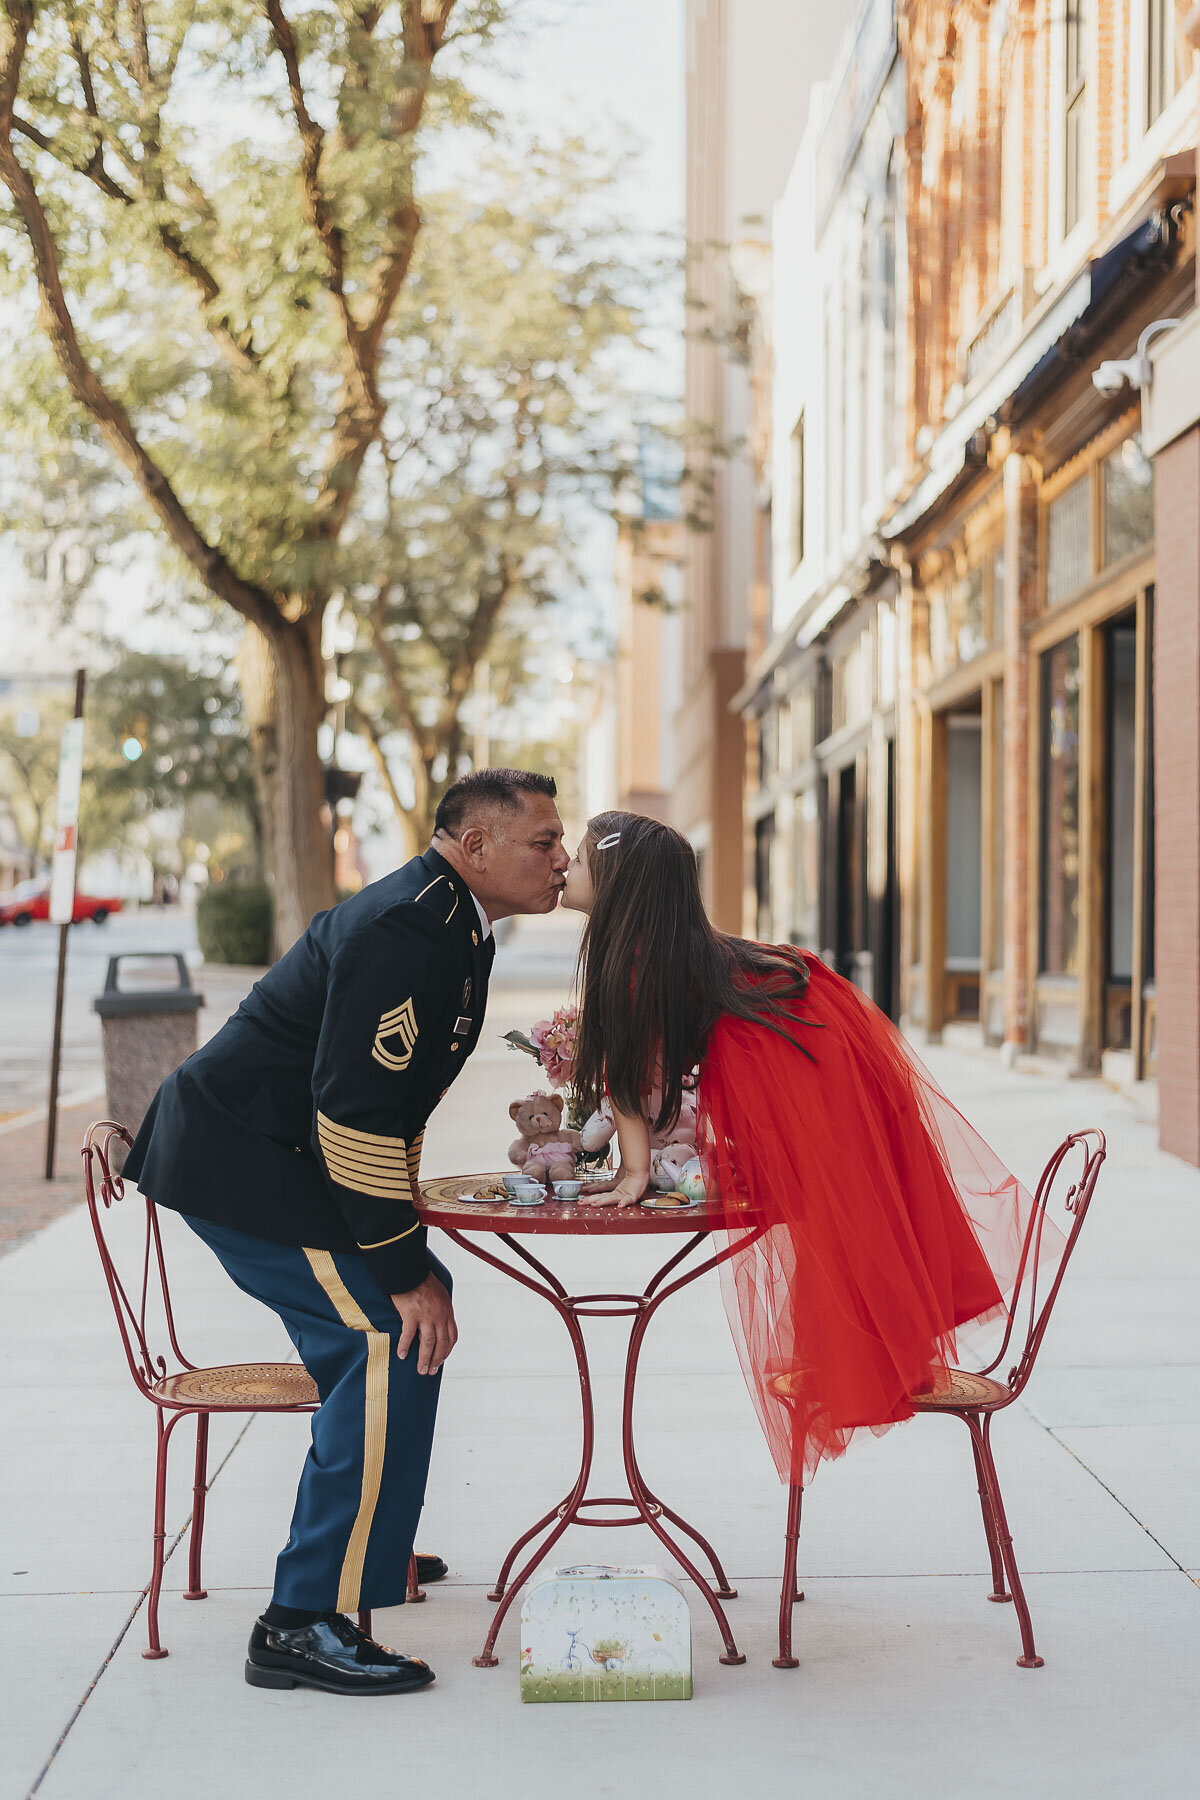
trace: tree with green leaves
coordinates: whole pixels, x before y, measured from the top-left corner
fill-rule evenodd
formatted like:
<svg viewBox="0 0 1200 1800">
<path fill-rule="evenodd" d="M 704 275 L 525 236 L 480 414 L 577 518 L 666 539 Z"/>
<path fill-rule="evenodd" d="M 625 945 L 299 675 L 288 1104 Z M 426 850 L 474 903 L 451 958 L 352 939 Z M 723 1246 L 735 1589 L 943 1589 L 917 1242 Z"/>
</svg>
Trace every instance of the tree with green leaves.
<svg viewBox="0 0 1200 1800">
<path fill-rule="evenodd" d="M 613 165 L 574 141 L 552 146 L 525 146 L 518 164 L 496 153 L 476 170 L 472 185 L 432 194 L 425 203 L 426 229 L 397 313 L 400 323 L 380 371 L 387 408 L 381 435 L 383 458 L 363 487 L 372 502 L 345 533 L 348 615 L 357 627 L 356 646 L 341 662 L 354 687 L 349 721 L 366 734 L 415 848 L 427 843 L 437 799 L 470 754 L 466 720 L 480 670 L 495 667 L 495 700 L 502 704 L 520 684 L 524 632 L 533 614 L 579 586 L 574 548 L 588 508 L 610 514 L 633 473 L 636 424 L 650 403 L 635 393 L 630 365 L 656 275 L 667 266 L 661 247 L 641 245 L 613 215 Z M 397 781 L 384 742 L 399 745 L 405 769 Z"/>
<path fill-rule="evenodd" d="M 9 200 L 0 217 L 3 289 L 17 319 L 7 380 L 46 421 L 47 442 L 101 447 L 131 477 L 146 515 L 199 585 L 245 620 L 240 666 L 276 904 L 277 947 L 286 947 L 333 896 L 317 733 L 326 708 L 321 624 L 331 597 L 345 586 L 343 542 L 388 411 L 381 379 L 422 224 L 416 186 L 418 147 L 429 126 L 473 116 L 466 90 L 444 67 L 453 39 L 487 39 L 505 11 L 504 0 L 237 0 L 0 0 L 0 178 Z"/>
<path fill-rule="evenodd" d="M 49 719 L 28 706 L 7 705 L 0 710 L 0 800 L 32 872 L 52 848 L 61 726 L 71 710 L 64 700 L 52 705 Z"/>
<path fill-rule="evenodd" d="M 192 664 L 182 657 L 126 652 L 89 684 L 85 705 L 84 767 L 79 840 L 81 857 L 100 850 L 162 849 L 154 859 L 182 873 L 199 832 L 245 846 L 240 860 L 246 873 L 262 878 L 262 831 L 250 745 L 238 687 L 219 657 Z M 28 704 L 0 709 L 0 788 L 33 865 L 48 863 L 52 851 L 60 733 L 71 709 L 65 692 L 33 709 Z"/>
<path fill-rule="evenodd" d="M 94 848 L 123 840 L 134 823 L 150 821 L 157 814 L 179 814 L 187 826 L 187 815 L 200 802 L 216 803 L 240 821 L 251 845 L 247 868 L 261 873 L 263 832 L 251 751 L 240 693 L 220 659 L 207 659 L 197 666 L 180 657 L 127 652 L 92 683 L 88 698 L 84 761 L 88 773 L 87 806 L 81 817 L 81 842 Z"/>
</svg>

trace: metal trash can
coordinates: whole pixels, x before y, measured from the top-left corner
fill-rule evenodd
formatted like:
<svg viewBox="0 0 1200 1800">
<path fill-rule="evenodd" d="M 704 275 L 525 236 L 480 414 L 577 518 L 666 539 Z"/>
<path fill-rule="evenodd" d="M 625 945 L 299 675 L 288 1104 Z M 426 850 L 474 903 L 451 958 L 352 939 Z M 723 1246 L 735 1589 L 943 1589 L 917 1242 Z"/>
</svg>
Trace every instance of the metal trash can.
<svg viewBox="0 0 1200 1800">
<path fill-rule="evenodd" d="M 192 989 L 184 956 L 178 953 L 128 952 L 109 958 L 104 992 L 92 1002 L 102 1022 L 102 1042 L 108 1115 L 136 1135 L 160 1082 L 198 1047 L 198 1014 L 205 997 Z M 175 987 L 119 987 L 118 968 L 124 962 L 164 961 L 174 965 L 179 979 Z"/>
</svg>

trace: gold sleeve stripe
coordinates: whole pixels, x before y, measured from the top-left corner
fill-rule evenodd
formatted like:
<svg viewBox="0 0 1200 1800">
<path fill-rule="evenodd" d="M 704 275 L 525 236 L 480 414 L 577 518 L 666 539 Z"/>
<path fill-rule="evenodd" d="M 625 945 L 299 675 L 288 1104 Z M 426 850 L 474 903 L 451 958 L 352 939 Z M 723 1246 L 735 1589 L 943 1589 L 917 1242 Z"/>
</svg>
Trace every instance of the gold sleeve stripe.
<svg viewBox="0 0 1200 1800">
<path fill-rule="evenodd" d="M 405 1167 L 406 1153 L 402 1143 L 395 1155 L 385 1157 L 350 1151 L 337 1144 L 321 1144 L 327 1158 L 333 1157 L 348 1166 L 354 1166 L 366 1172 L 382 1176 L 398 1173 Z"/>
<path fill-rule="evenodd" d="M 398 1145 L 403 1145 L 403 1140 L 394 1136 L 374 1134 L 338 1124 L 318 1110 L 317 1117 L 318 1131 L 323 1140 L 326 1133 L 334 1137 L 345 1139 L 347 1143 L 363 1147 L 378 1146 L 393 1150 Z"/>
<path fill-rule="evenodd" d="M 329 1162 L 329 1174 L 335 1182 L 358 1193 L 386 1200 L 409 1201 L 411 1197 L 411 1185 L 406 1172 L 403 1178 L 378 1181 Z"/>
<path fill-rule="evenodd" d="M 387 1431 L 388 1390 L 391 1350 L 389 1334 L 376 1330 L 344 1284 L 329 1251 L 304 1248 L 304 1253 L 314 1274 L 345 1326 L 364 1332 L 367 1338 L 364 1404 L 363 1468 L 360 1502 L 340 1572 L 337 1605 L 338 1610 L 351 1613 L 358 1610 L 366 1552 L 381 1487 Z"/>
<path fill-rule="evenodd" d="M 454 898 L 454 903 L 445 921 L 448 924 L 453 917 L 459 903 L 460 897 L 456 890 Z"/>
<path fill-rule="evenodd" d="M 375 1250 L 400 1241 L 420 1228 L 420 1221 L 403 1231 L 390 1238 L 369 1244 L 359 1244 L 359 1249 L 365 1251 Z"/>
<path fill-rule="evenodd" d="M 441 876 L 436 878 L 423 889 L 414 898 L 414 903 L 419 900 L 435 886 L 441 881 L 449 878 Z"/>
</svg>

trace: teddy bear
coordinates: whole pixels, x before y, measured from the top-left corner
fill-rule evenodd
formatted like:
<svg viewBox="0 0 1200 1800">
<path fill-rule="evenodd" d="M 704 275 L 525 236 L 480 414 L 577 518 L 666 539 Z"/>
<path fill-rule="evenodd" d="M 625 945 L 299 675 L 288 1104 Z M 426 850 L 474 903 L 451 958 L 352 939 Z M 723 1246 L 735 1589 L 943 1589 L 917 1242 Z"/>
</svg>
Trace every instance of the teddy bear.
<svg viewBox="0 0 1200 1800">
<path fill-rule="evenodd" d="M 539 1091 L 511 1104 L 509 1112 L 520 1134 L 510 1147 L 508 1154 L 510 1163 L 538 1181 L 572 1179 L 576 1172 L 576 1156 L 582 1146 L 580 1132 L 562 1126 L 564 1100 L 560 1094 L 549 1094 Z"/>
<path fill-rule="evenodd" d="M 694 1095 L 684 1091 L 678 1118 L 667 1130 L 651 1132 L 651 1184 L 662 1192 L 674 1189 L 682 1167 L 697 1155 L 698 1114 Z M 585 1123 L 580 1135 L 583 1152 L 595 1155 L 609 1144 L 617 1128 L 607 1097 Z M 649 1108 L 652 1117 L 661 1101 L 656 1088 L 650 1095 Z"/>
</svg>

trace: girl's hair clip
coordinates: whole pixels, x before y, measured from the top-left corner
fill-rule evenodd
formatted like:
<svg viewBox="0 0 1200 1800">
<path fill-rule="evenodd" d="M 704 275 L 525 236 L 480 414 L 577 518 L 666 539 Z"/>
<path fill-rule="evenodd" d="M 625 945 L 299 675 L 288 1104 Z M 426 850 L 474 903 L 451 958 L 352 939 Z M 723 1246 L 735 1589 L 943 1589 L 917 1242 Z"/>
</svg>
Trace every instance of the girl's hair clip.
<svg viewBox="0 0 1200 1800">
<path fill-rule="evenodd" d="M 617 844 L 620 840 L 621 832 L 616 832 L 608 835 L 595 845 L 596 850 L 604 850 Z"/>
</svg>

